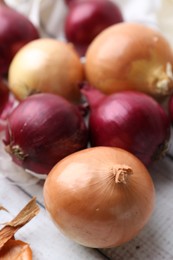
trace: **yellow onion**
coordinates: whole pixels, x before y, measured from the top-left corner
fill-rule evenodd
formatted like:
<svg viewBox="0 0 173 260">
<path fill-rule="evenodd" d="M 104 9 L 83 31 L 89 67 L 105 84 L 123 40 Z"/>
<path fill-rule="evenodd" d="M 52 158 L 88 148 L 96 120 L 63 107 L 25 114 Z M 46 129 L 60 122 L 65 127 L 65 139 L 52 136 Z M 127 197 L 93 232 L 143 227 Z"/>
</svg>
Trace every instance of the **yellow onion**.
<svg viewBox="0 0 173 260">
<path fill-rule="evenodd" d="M 83 66 L 78 55 L 71 44 L 59 41 L 55 39 L 44 38 L 42 39 L 34 40 L 20 49 L 13 59 L 9 69 L 9 85 L 10 89 L 15 96 L 20 100 L 21 100 L 32 94 L 43 92 L 48 92 L 60 95 L 67 99 L 71 101 L 77 102 L 80 98 L 80 94 L 79 90 L 78 85 L 83 79 Z"/>
<path fill-rule="evenodd" d="M 154 205 L 155 192 L 153 183 L 151 177 L 142 162 L 133 155 L 125 150 L 119 148 L 107 147 L 96 147 L 92 148 L 88 148 L 72 154 L 59 162 L 50 172 L 45 182 L 44 189 L 44 198 L 46 209 L 57 226 L 64 234 L 78 243 L 88 247 L 99 248 L 114 247 L 122 244 L 134 238 L 147 222 L 151 215 Z"/>
<path fill-rule="evenodd" d="M 90 84 L 107 94 L 110 94 L 122 90 L 136 90 L 144 92 L 157 97 L 162 97 L 173 92 L 173 59 L 172 50 L 169 44 L 159 31 L 150 28 L 144 25 L 132 23 L 124 22 L 112 26 L 106 29 L 96 37 L 90 45 L 86 54 L 86 64 L 85 69 L 86 73 L 86 77 Z"/>
</svg>

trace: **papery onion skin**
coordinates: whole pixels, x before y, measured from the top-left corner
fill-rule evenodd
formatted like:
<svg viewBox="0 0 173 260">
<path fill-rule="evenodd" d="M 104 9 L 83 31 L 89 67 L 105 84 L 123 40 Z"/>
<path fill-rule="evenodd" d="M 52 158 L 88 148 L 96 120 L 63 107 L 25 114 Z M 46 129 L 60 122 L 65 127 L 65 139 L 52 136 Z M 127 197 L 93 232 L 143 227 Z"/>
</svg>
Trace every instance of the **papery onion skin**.
<svg viewBox="0 0 173 260">
<path fill-rule="evenodd" d="M 171 46 L 159 31 L 153 29 L 141 24 L 124 22 L 112 26 L 106 29 L 93 40 L 88 49 L 86 55 L 86 62 L 85 66 L 86 78 L 90 84 L 101 90 L 104 93 L 109 94 L 123 90 L 136 90 L 144 92 L 158 98 L 159 97 L 164 97 L 171 94 L 173 91 L 173 55 Z"/>
<path fill-rule="evenodd" d="M 78 243 L 88 247 L 99 248 L 114 247 L 122 244 L 134 238 L 147 222 L 151 215 L 154 207 L 155 195 L 154 185 L 148 171 L 142 163 L 133 155 L 122 149 L 110 147 L 96 147 L 89 148 L 73 154 L 65 158 L 54 167 L 49 174 L 45 182 L 43 193 L 46 208 L 58 228 L 66 235 Z M 132 174 L 127 175 L 127 183 L 116 182 L 117 169 L 122 168 L 128 167 L 132 170 Z"/>
<path fill-rule="evenodd" d="M 0 251 L 0 259 L 7 260 L 13 259 L 18 260 L 22 259 L 25 260 L 32 260 L 32 251 L 29 245 L 29 244 L 26 243 L 22 241 L 13 239 L 10 239 L 3 247 Z"/>
<path fill-rule="evenodd" d="M 11 61 L 18 50 L 27 43 L 31 41 L 40 37 L 37 29 L 31 21 L 26 17 L 20 13 L 8 6 L 3 4 L 4 3 L 0 3 L 0 25 L 1 23 L 0 30 L 0 73 L 1 75 L 8 74 L 9 64 L 10 66 Z"/>
<path fill-rule="evenodd" d="M 64 30 L 67 41 L 72 42 L 82 57 L 85 53 L 86 49 L 93 39 L 102 31 L 106 28 L 114 24 L 122 22 L 124 20 L 121 12 L 119 7 L 113 2 L 109 0 L 78 0 L 69 2 L 69 8 L 67 14 L 65 18 L 65 23 Z"/>
<path fill-rule="evenodd" d="M 5 132 L 4 142 L 6 151 L 10 154 L 14 162 L 25 169 L 32 171 L 39 174 L 48 174 L 51 168 L 60 160 L 66 156 L 87 146 L 88 138 L 87 129 L 84 120 L 77 107 L 63 98 L 57 95 L 46 93 L 36 94 L 29 97 L 22 101 L 11 114 L 8 120 L 8 123 Z"/>
<path fill-rule="evenodd" d="M 73 102 L 80 102 L 80 92 L 78 86 L 79 83 L 83 81 L 84 73 L 82 64 L 80 60 L 79 56 L 71 44 L 68 44 L 55 39 L 46 38 L 42 38 L 31 42 L 24 46 L 15 56 L 10 65 L 8 78 L 9 82 L 9 87 L 12 92 L 16 97 L 17 99 L 22 100 L 28 96 L 37 93 L 47 92 L 63 96 L 65 98 Z"/>
<path fill-rule="evenodd" d="M 82 91 L 88 100 L 91 111 L 89 118 L 89 125 L 90 141 L 92 146 L 113 146 L 122 148 L 132 153 L 140 159 L 145 165 L 149 165 L 153 161 L 163 156 L 170 138 L 170 121 L 165 111 L 157 101 L 148 95 L 141 92 L 133 91 L 122 91 L 108 96 L 93 88 L 88 87 L 84 87 Z"/>
</svg>

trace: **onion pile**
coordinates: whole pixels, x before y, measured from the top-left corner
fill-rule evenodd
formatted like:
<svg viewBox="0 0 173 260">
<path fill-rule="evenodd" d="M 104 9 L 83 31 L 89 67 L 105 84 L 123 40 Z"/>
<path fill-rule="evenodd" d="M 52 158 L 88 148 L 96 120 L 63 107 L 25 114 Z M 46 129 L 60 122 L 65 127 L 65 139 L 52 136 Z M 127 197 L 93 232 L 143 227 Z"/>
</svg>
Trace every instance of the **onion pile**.
<svg viewBox="0 0 173 260">
<path fill-rule="evenodd" d="M 145 166 L 133 155 L 122 149 L 109 147 L 95 147 L 82 150 L 69 156 L 62 160 L 52 169 L 47 178 L 44 185 L 44 199 L 47 211 L 49 212 L 54 222 L 63 233 L 78 243 L 88 247 L 99 248 L 114 247 L 122 244 L 134 238 L 138 233 L 142 229 L 149 219 L 153 210 L 155 195 L 154 186 L 151 178 Z"/>
<path fill-rule="evenodd" d="M 78 55 L 72 45 L 57 40 L 55 39 L 43 38 L 31 42 L 26 45 L 20 49 L 13 59 L 9 69 L 9 87 L 11 91 L 16 97 L 17 99 L 21 100 L 32 94 L 43 92 L 49 92 L 55 94 L 60 95 L 69 100 L 73 102 L 79 102 L 80 98 L 80 93 L 78 85 L 83 79 L 84 75 L 83 70 L 83 66 Z"/>
<path fill-rule="evenodd" d="M 91 110 L 89 117 L 89 127 L 91 146 L 113 146 L 122 148 L 136 155 L 143 163 L 147 165 L 152 161 L 159 158 L 165 151 L 170 137 L 170 122 L 166 113 L 158 102 L 148 95 L 141 92 L 133 91 L 124 91 L 108 95 L 103 94 L 98 90 L 86 85 L 81 90 L 87 99 Z"/>
<path fill-rule="evenodd" d="M 121 12 L 118 6 L 113 2 L 109 0 L 78 0 L 74 1 L 66 1 L 69 6 L 67 14 L 65 18 L 65 25 L 64 30 L 67 41 L 72 42 L 82 57 L 85 53 L 86 49 L 93 39 L 102 31 L 106 28 L 112 25 L 123 21 L 123 17 Z"/>
<path fill-rule="evenodd" d="M 112 26 L 106 29 L 93 40 L 88 49 L 86 55 L 86 64 L 85 66 L 86 78 L 89 83 L 103 92 L 109 94 L 123 90 L 136 90 L 147 93 L 157 98 L 164 97 L 171 94 L 173 91 L 173 59 L 172 48 L 163 36 L 159 32 L 144 25 L 124 22 Z"/>
<path fill-rule="evenodd" d="M 29 97 L 22 101 L 14 110 L 9 117 L 7 126 L 5 129 L 5 133 L 4 142 L 6 151 L 9 153 L 15 163 L 27 170 L 40 174 L 48 174 L 52 167 L 61 159 L 70 154 L 86 147 L 88 140 L 87 129 L 83 119 L 77 107 L 63 98 L 57 95 L 46 93 L 36 94 Z"/>
</svg>

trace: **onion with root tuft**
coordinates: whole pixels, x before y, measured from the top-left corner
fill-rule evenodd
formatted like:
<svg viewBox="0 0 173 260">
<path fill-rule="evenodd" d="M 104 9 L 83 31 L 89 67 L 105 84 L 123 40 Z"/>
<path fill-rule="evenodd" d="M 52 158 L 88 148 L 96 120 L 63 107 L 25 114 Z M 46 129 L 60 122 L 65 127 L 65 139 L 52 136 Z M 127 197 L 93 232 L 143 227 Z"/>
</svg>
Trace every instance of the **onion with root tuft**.
<svg viewBox="0 0 173 260">
<path fill-rule="evenodd" d="M 68 156 L 62 160 L 52 169 L 47 178 L 44 185 L 44 199 L 46 208 L 54 222 L 57 226 L 64 234 L 78 243 L 88 247 L 99 248 L 113 247 L 118 246 L 134 238 L 145 225 L 148 221 L 153 211 L 155 198 L 155 189 L 150 174 L 140 160 L 130 153 L 122 149 L 110 147 L 95 147 L 85 149 Z"/>
<path fill-rule="evenodd" d="M 132 23 L 124 22 L 112 26 L 106 29 L 93 40 L 88 49 L 86 55 L 86 65 L 85 63 L 86 78 L 90 84 L 107 94 L 109 94 L 124 90 L 135 90 L 144 92 L 158 98 L 170 95 L 173 91 L 173 56 L 172 49 L 166 39 L 162 36 L 160 32 L 150 28 L 144 25 Z"/>
<path fill-rule="evenodd" d="M 49 173 L 50 169 L 61 159 L 70 154 L 86 147 L 88 140 L 88 132 L 83 118 L 79 110 L 76 106 L 60 96 L 48 93 L 39 93 L 31 96 L 20 102 L 19 104 L 10 115 L 6 126 L 4 139 L 5 149 L 11 156 L 14 162 L 28 171 L 39 175 L 37 177 L 42 177 Z"/>
</svg>

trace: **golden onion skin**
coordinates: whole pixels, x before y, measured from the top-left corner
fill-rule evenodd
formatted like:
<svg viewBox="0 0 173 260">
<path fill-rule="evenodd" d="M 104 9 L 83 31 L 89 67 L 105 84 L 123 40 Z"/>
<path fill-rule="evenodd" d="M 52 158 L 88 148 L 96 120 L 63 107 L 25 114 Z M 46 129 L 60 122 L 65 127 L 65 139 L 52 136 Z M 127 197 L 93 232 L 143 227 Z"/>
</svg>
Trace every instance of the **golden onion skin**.
<svg viewBox="0 0 173 260">
<path fill-rule="evenodd" d="M 65 158 L 61 161 L 52 169 L 47 178 L 44 185 L 44 199 L 46 208 L 56 225 L 64 234 L 78 243 L 88 247 L 99 248 L 114 247 L 122 244 L 130 240 L 135 237 L 148 221 L 154 208 L 155 196 L 155 189 L 151 177 L 143 164 L 135 156 L 128 152 L 119 148 L 105 147 L 96 147 L 94 148 L 88 148 L 73 154 Z M 117 168 L 121 171 L 122 175 L 117 174 Z"/>
<path fill-rule="evenodd" d="M 83 81 L 84 74 L 83 65 L 80 60 L 79 56 L 71 44 L 59 41 L 55 39 L 43 38 L 31 42 L 20 49 L 13 59 L 10 65 L 8 79 L 9 83 L 9 87 L 12 93 L 20 100 L 24 99 L 28 96 L 37 93 L 47 92 L 60 95 L 72 102 L 79 102 L 80 98 L 79 83 Z"/>
<path fill-rule="evenodd" d="M 86 55 L 85 70 L 86 78 L 90 84 L 99 89 L 106 94 L 110 94 L 122 90 L 136 90 L 141 91 L 156 97 L 161 97 L 169 95 L 173 92 L 173 55 L 172 50 L 169 44 L 159 31 L 150 28 L 145 25 L 123 22 L 112 26 L 106 29 L 93 40 L 88 49 Z"/>
</svg>

